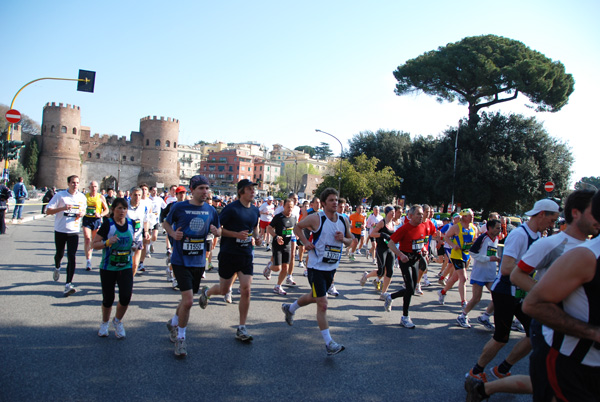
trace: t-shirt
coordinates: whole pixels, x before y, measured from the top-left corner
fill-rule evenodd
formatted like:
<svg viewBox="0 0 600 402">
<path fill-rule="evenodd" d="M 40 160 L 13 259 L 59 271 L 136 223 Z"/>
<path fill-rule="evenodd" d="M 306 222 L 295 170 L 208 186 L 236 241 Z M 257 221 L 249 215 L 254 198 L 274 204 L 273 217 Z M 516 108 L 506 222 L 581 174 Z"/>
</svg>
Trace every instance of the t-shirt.
<svg viewBox="0 0 600 402">
<path fill-rule="evenodd" d="M 252 255 L 252 236 L 259 219 L 259 209 L 251 204 L 247 209 L 238 199 L 224 207 L 219 217 L 220 221 L 222 227 L 230 231 L 238 232 L 248 230 L 248 238 L 244 240 L 231 237 L 223 236 L 221 240 L 221 244 L 219 254 L 223 253 L 227 253 L 239 255 Z"/>
<path fill-rule="evenodd" d="M 357 213 L 353 213 L 349 218 L 350 222 L 350 227 L 351 233 L 355 234 L 360 235 L 362 231 L 365 224 L 365 217 L 361 214 Z"/>
<path fill-rule="evenodd" d="M 260 211 L 260 220 L 262 221 L 271 222 L 274 216 L 275 207 L 273 203 L 270 205 L 266 202 L 261 205 L 259 209 Z"/>
<path fill-rule="evenodd" d="M 486 283 L 493 282 L 497 274 L 498 264 L 496 261 L 490 261 L 491 256 L 497 256 L 498 241 L 498 237 L 493 239 L 486 234 L 481 234 L 475 241 L 470 250 L 470 254 L 474 260 L 471 276 L 472 280 Z"/>
<path fill-rule="evenodd" d="M 374 228 L 383 218 L 380 214 L 376 214 L 372 213 L 368 218 L 366 222 L 366 226 L 369 231 L 369 235 L 371 234 Z"/>
<path fill-rule="evenodd" d="M 287 217 L 282 213 L 278 213 L 272 220 L 269 225 L 274 228 L 277 236 L 281 236 L 283 238 L 284 244 L 280 245 L 277 243 L 276 238 L 273 238 L 272 244 L 274 248 L 290 248 L 290 242 L 293 236 L 293 229 L 297 222 L 295 216 L 291 215 Z"/>
<path fill-rule="evenodd" d="M 206 238 L 210 230 L 210 225 L 214 225 L 217 228 L 221 227 L 219 217 L 214 207 L 206 203 L 199 205 L 193 205 L 187 200 L 181 202 L 173 203 L 170 211 L 165 221 L 175 230 L 181 228 L 184 234 L 181 240 L 173 240 L 173 252 L 171 258 L 172 264 L 181 265 L 188 267 L 205 267 L 206 261 Z"/>
<path fill-rule="evenodd" d="M 67 205 L 71 205 L 71 208 L 67 210 L 58 212 L 55 216 L 54 230 L 58 232 L 71 234 L 79 232 L 81 227 L 81 219 L 79 216 L 80 211 L 84 211 L 87 205 L 87 201 L 85 195 L 78 191 L 74 194 L 70 194 L 68 190 L 62 190 L 64 191 L 57 192 L 48 204 L 47 208 L 52 209 L 61 208 Z"/>
<path fill-rule="evenodd" d="M 160 197 L 156 196 L 157 197 L 150 197 L 151 209 L 150 221 L 150 225 L 151 227 L 158 223 L 159 221 L 161 211 L 166 207 L 166 204 L 164 200 Z"/>
<path fill-rule="evenodd" d="M 416 226 L 415 226 L 408 221 L 406 223 L 395 231 L 390 238 L 392 242 L 399 243 L 399 249 L 404 253 L 420 252 L 425 247 L 429 233 L 427 226 L 423 222 Z"/>
<path fill-rule="evenodd" d="M 144 222 L 149 222 L 149 215 L 150 211 L 147 203 L 140 200 L 140 204 L 136 207 L 132 207 L 130 201 L 128 201 L 128 207 L 127 218 L 132 219 L 134 222 L 135 235 L 134 236 L 134 241 L 142 241 Z"/>
</svg>

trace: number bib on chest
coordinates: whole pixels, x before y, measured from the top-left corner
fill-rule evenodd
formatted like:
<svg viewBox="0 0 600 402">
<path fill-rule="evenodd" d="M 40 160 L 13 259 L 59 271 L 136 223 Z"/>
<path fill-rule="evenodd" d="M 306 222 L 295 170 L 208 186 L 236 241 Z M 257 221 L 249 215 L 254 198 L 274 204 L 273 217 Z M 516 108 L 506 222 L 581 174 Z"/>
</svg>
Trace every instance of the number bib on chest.
<svg viewBox="0 0 600 402">
<path fill-rule="evenodd" d="M 417 239 L 412 241 L 412 250 L 415 251 L 420 251 L 424 246 L 425 242 L 425 238 L 420 238 L 422 239 Z"/>
<path fill-rule="evenodd" d="M 498 255 L 497 254 L 497 249 L 496 247 L 488 246 L 487 252 L 487 256 L 489 257 Z"/>
<path fill-rule="evenodd" d="M 322 261 L 325 263 L 331 264 L 335 264 L 336 263 L 340 260 L 341 256 L 341 251 L 342 251 L 340 246 L 335 246 L 325 245 L 324 249 L 324 253 Z"/>
<path fill-rule="evenodd" d="M 202 255 L 204 251 L 204 243 L 205 239 L 196 237 L 184 237 L 182 247 L 184 257 L 185 256 L 195 256 Z"/>
<path fill-rule="evenodd" d="M 252 241 L 252 234 L 251 232 L 247 235 L 249 236 L 245 239 L 242 239 L 236 238 L 236 244 L 240 247 L 245 248 L 250 246 Z"/>
<path fill-rule="evenodd" d="M 130 260 L 131 250 L 123 250 L 117 249 L 111 251 L 109 259 L 109 265 L 120 268 L 127 266 Z"/>
</svg>

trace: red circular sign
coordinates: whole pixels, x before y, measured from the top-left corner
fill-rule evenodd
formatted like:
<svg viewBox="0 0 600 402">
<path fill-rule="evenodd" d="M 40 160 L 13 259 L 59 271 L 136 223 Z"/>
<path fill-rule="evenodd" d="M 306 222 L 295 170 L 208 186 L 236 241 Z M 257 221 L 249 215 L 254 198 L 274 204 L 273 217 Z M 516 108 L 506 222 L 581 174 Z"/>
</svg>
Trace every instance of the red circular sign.
<svg viewBox="0 0 600 402">
<path fill-rule="evenodd" d="M 548 192 L 552 192 L 554 189 L 554 183 L 549 181 L 545 183 L 545 191 Z"/>
<path fill-rule="evenodd" d="M 14 109 L 10 109 L 12 110 L 8 110 L 5 115 L 6 120 L 10 123 L 19 123 L 21 119 L 21 115 L 20 112 Z"/>
</svg>

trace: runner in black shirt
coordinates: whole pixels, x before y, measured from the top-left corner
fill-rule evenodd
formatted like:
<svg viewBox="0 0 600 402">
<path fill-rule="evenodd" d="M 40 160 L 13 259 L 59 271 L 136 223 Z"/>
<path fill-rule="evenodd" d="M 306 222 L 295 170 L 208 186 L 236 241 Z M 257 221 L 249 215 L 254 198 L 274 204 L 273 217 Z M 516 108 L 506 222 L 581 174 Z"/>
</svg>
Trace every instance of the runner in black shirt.
<svg viewBox="0 0 600 402">
<path fill-rule="evenodd" d="M 294 200 L 290 198 L 285 200 L 283 212 L 276 215 L 267 227 L 267 233 L 271 235 L 273 239 L 272 245 L 273 263 L 271 267 L 267 266 L 262 274 L 269 280 L 271 276 L 271 271 L 279 272 L 277 284 L 274 288 L 272 292 L 282 295 L 287 295 L 281 286 L 286 277 L 291 257 L 291 241 L 294 227 L 296 224 L 296 217 L 292 215 L 292 209 L 294 205 Z"/>
</svg>

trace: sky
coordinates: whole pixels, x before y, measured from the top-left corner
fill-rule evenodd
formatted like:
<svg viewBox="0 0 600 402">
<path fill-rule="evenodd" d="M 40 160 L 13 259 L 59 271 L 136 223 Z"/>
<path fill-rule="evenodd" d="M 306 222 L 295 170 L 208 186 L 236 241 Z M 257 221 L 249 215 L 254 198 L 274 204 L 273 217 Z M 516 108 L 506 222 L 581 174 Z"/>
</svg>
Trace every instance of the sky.
<svg viewBox="0 0 600 402">
<path fill-rule="evenodd" d="M 341 147 L 332 137 L 314 131 L 318 128 L 337 137 L 347 149 L 350 138 L 363 131 L 396 130 L 418 135 L 439 135 L 467 116 L 467 108 L 456 103 L 440 103 L 425 94 L 396 96 L 394 70 L 408 60 L 468 36 L 494 34 L 517 40 L 555 60 L 561 61 L 575 80 L 575 90 L 566 106 L 556 113 L 535 113 L 524 96 L 490 109 L 536 117 L 551 135 L 570 145 L 574 158 L 572 182 L 586 176 L 600 176 L 595 151 L 600 142 L 596 100 L 600 90 L 597 68 L 600 64 L 600 2 L 594 0 L 569 2 L 546 0 L 488 2 L 476 1 L 362 1 L 221 1 L 105 1 L 101 2 L 20 0 L 0 3 L 0 13 L 6 22 L 1 46 L 4 61 L 0 65 L 0 102 L 9 106 L 17 91 L 30 80 L 44 77 L 77 78 L 79 69 L 97 71 L 95 93 L 76 92 L 76 82 L 44 80 L 26 87 L 16 99 L 14 108 L 41 123 L 43 106 L 49 101 L 78 105 L 81 109 L 82 125 L 91 127 L 92 133 L 126 135 L 139 130 L 139 120 L 146 116 L 169 116 L 180 120 L 180 143 L 257 141 L 270 147 L 276 142 L 290 148 L 327 142 L 337 156 Z"/>
</svg>

